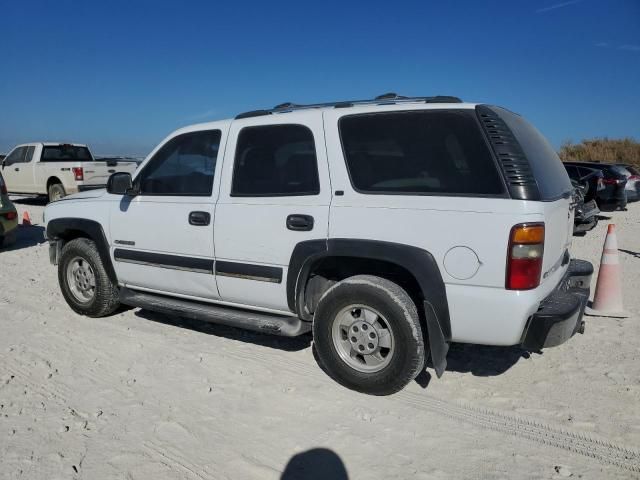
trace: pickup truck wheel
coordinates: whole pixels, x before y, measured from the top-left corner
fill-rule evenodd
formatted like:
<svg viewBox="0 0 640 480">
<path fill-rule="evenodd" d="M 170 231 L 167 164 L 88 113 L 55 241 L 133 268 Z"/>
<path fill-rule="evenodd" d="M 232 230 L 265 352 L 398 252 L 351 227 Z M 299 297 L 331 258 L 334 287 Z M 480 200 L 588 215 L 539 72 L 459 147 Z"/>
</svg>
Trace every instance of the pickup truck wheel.
<svg viewBox="0 0 640 480">
<path fill-rule="evenodd" d="M 49 200 L 50 202 L 58 200 L 66 196 L 66 193 L 64 188 L 62 184 L 57 183 L 49 186 L 48 193 Z"/>
<path fill-rule="evenodd" d="M 67 243 L 62 250 L 58 270 L 58 277 L 63 296 L 70 307 L 77 313 L 91 317 L 101 317 L 113 313 L 119 306 L 119 296 L 117 286 L 112 283 L 103 265 L 94 242 L 85 238 L 78 238 Z"/>
<path fill-rule="evenodd" d="M 399 391 L 416 377 L 425 364 L 425 348 L 417 309 L 408 294 L 396 284 L 383 278 L 367 275 L 361 275 L 348 278 L 336 284 L 326 292 L 320 300 L 314 316 L 313 332 L 315 346 L 319 362 L 326 372 L 340 384 L 356 391 L 376 395 L 389 395 Z"/>
</svg>

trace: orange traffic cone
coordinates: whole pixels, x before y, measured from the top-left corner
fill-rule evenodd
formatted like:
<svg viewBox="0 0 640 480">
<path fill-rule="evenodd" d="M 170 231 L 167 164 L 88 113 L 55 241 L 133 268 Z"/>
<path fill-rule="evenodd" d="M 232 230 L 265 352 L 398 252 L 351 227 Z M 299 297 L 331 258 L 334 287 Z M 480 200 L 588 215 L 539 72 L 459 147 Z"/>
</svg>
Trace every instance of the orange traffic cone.
<svg viewBox="0 0 640 480">
<path fill-rule="evenodd" d="M 23 215 L 22 224 L 24 226 L 31 226 L 32 224 L 28 211 L 25 211 Z"/>
<path fill-rule="evenodd" d="M 629 315 L 624 311 L 622 297 L 621 270 L 618 255 L 618 250 L 614 224 L 609 224 L 606 238 L 603 249 L 594 298 L 591 308 L 587 307 L 585 310 L 586 315 L 609 317 L 624 318 Z"/>
</svg>

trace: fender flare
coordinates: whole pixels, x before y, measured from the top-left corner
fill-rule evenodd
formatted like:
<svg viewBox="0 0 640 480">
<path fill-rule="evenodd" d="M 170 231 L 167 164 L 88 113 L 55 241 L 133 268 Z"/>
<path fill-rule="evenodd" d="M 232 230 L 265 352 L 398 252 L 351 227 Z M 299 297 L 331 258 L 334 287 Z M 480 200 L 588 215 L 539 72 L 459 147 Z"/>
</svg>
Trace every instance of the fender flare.
<svg viewBox="0 0 640 480">
<path fill-rule="evenodd" d="M 436 261 L 431 253 L 423 249 L 412 246 L 389 242 L 359 239 L 339 239 L 314 240 L 297 243 L 291 256 L 287 278 L 287 300 L 289 308 L 305 320 L 311 319 L 304 307 L 304 288 L 316 263 L 327 257 L 354 257 L 385 261 L 402 267 L 412 274 L 420 287 L 424 300 L 424 311 L 433 364 L 439 378 L 444 373 L 451 334 L 450 318 L 445 285 Z"/>
<path fill-rule="evenodd" d="M 81 232 L 86 237 L 90 238 L 96 245 L 98 252 L 109 278 L 114 284 L 118 284 L 117 276 L 110 256 L 110 248 L 103 229 L 100 223 L 92 220 L 77 218 L 58 218 L 49 221 L 47 224 L 46 235 L 49 242 L 61 239 L 65 241 L 78 237 L 74 232 Z"/>
</svg>

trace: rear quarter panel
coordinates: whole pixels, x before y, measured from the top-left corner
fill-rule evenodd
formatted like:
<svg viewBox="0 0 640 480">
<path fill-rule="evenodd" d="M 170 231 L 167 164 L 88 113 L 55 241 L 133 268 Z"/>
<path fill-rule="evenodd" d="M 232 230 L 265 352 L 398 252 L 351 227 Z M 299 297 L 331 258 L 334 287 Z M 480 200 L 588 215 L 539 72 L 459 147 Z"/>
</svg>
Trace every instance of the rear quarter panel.
<svg viewBox="0 0 640 480">
<path fill-rule="evenodd" d="M 549 258 L 545 255 L 543 262 L 543 272 L 550 270 L 557 260 L 555 254 L 566 241 L 568 228 L 572 226 L 573 218 L 567 218 L 568 204 L 551 204 L 502 198 L 450 196 L 363 194 L 356 192 L 352 187 L 345 164 L 337 126 L 337 114 L 325 112 L 325 129 L 333 190 L 345 193 L 333 197 L 330 209 L 329 238 L 371 239 L 410 245 L 429 251 L 437 262 L 445 285 L 450 312 L 453 341 L 495 345 L 513 345 L 519 343 L 527 320 L 537 309 L 541 300 L 551 292 L 567 268 L 563 265 L 550 272 L 538 288 L 528 291 L 509 291 L 505 289 L 505 280 L 508 245 L 511 228 L 518 223 L 537 222 L 550 222 L 546 235 L 549 240 Z M 477 258 L 477 270 L 469 278 L 456 278 L 456 262 L 465 261 L 454 255 L 448 258 L 448 253 L 456 247 L 465 247 L 473 251 Z"/>
</svg>

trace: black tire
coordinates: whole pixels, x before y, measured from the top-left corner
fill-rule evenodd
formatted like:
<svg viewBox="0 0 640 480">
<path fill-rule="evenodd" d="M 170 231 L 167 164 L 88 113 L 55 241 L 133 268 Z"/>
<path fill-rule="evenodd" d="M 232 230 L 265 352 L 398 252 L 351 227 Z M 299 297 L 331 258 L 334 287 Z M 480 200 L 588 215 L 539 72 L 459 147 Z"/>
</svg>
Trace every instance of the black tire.
<svg viewBox="0 0 640 480">
<path fill-rule="evenodd" d="M 425 365 L 426 354 L 423 334 L 415 304 L 403 289 L 391 281 L 371 275 L 360 275 L 348 278 L 336 284 L 326 292 L 320 300 L 314 315 L 313 331 L 314 343 L 320 365 L 333 379 L 347 388 L 371 395 L 390 395 L 401 390 L 416 377 Z M 341 358 L 333 339 L 333 326 L 339 313 L 355 303 L 378 311 L 393 332 L 394 343 L 393 354 L 388 364 L 379 371 L 373 373 L 358 371 Z"/>
<path fill-rule="evenodd" d="M 53 183 L 55 184 L 50 185 L 48 189 L 48 196 L 49 202 L 55 201 L 60 199 L 66 196 L 65 190 L 62 184 L 58 183 Z"/>
<path fill-rule="evenodd" d="M 109 278 L 101 260 L 94 242 L 86 238 L 77 238 L 65 244 L 62 250 L 58 267 L 58 278 L 62 293 L 67 303 L 76 313 L 95 318 L 109 315 L 117 310 L 120 306 L 118 289 Z M 89 301 L 80 301 L 72 291 L 67 274 L 70 263 L 78 258 L 86 262 L 92 269 L 95 281 L 95 286 L 93 296 Z"/>
</svg>

